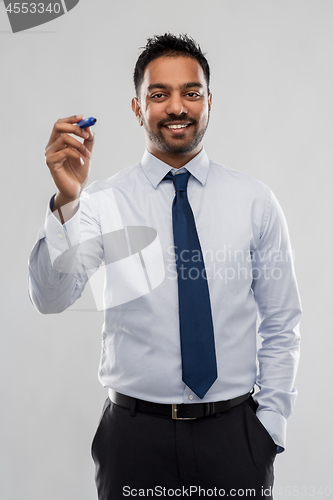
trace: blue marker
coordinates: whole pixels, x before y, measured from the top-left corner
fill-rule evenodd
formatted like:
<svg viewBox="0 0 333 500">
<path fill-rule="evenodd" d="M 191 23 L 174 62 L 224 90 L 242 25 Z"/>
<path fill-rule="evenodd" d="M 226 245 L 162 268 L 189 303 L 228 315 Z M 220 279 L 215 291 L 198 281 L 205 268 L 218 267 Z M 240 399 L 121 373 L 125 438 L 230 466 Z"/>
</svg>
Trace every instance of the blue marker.
<svg viewBox="0 0 333 500">
<path fill-rule="evenodd" d="M 95 125 L 97 119 L 93 118 L 94 117 L 90 117 L 85 119 L 84 119 L 78 122 L 77 125 L 82 129 L 84 129 L 91 126 Z"/>
</svg>

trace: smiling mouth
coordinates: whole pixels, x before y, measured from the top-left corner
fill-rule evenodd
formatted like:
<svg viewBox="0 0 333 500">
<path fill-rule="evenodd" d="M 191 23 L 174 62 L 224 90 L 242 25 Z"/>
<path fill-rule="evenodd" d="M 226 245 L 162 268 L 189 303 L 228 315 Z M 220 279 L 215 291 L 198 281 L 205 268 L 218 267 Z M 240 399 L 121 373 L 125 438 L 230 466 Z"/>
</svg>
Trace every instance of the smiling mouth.
<svg viewBox="0 0 333 500">
<path fill-rule="evenodd" d="M 174 125 L 172 124 L 170 125 L 166 125 L 167 128 L 172 129 L 179 129 L 188 127 L 191 124 L 178 124 Z"/>
<path fill-rule="evenodd" d="M 163 127 L 174 133 L 184 133 L 192 124 L 193 123 L 189 123 L 187 124 L 175 124 L 177 125 L 172 124 L 168 125 L 164 125 Z"/>
</svg>

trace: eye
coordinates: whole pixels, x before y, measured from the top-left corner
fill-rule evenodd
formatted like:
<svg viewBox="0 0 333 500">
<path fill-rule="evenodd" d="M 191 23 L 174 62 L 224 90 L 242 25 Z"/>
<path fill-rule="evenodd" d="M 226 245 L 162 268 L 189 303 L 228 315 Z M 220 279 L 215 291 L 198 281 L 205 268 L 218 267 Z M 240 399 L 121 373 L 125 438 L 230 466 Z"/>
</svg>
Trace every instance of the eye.
<svg viewBox="0 0 333 500">
<path fill-rule="evenodd" d="M 189 92 L 187 95 L 190 97 L 200 97 L 200 95 L 194 92 Z"/>
<path fill-rule="evenodd" d="M 160 98 L 164 96 L 164 94 L 160 93 L 158 94 L 156 94 L 150 97 L 154 98 Z"/>
</svg>

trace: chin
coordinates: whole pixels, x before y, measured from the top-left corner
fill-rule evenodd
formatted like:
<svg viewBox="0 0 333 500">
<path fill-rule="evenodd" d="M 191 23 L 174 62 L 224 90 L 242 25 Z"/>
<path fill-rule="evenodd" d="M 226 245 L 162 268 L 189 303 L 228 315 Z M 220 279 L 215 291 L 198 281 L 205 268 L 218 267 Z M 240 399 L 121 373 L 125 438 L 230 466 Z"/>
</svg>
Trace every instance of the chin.
<svg viewBox="0 0 333 500">
<path fill-rule="evenodd" d="M 185 145 L 171 146 L 167 148 L 165 148 L 165 152 L 166 152 L 170 154 L 183 154 L 192 152 L 195 149 L 196 145 L 191 145 L 193 144 L 189 145 Z"/>
</svg>

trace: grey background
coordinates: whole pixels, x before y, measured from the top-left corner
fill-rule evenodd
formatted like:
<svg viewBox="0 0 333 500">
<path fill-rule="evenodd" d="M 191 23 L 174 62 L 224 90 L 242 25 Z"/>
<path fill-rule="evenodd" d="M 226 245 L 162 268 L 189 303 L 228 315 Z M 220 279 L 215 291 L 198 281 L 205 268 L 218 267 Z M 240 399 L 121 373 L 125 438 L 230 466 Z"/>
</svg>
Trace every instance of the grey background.
<svg viewBox="0 0 333 500">
<path fill-rule="evenodd" d="M 212 72 L 213 108 L 204 146 L 211 159 L 260 179 L 272 188 L 284 209 L 289 225 L 304 313 L 302 324 L 302 356 L 296 386 L 300 393 L 295 410 L 289 421 L 287 451 L 276 458 L 276 498 L 290 495 L 321 497 L 318 488 L 330 487 L 332 491 L 331 366 L 332 334 L 331 322 L 332 238 L 331 228 L 333 41 L 333 2 L 329 0 L 209 0 L 129 1 L 81 0 L 73 10 L 52 22 L 26 32 L 11 34 L 3 3 L 0 3 L 1 112 L 0 127 L 2 181 L 1 185 L 2 245 L 0 376 L 1 380 L 0 499 L 7 500 L 96 500 L 90 446 L 106 394 L 97 379 L 103 314 L 90 311 L 67 311 L 59 315 L 42 316 L 31 306 L 27 292 L 27 259 L 45 215 L 47 203 L 54 189 L 44 158 L 44 149 L 54 123 L 58 118 L 80 113 L 98 118 L 91 181 L 104 178 L 140 160 L 144 150 L 144 137 L 130 108 L 130 101 L 133 96 L 132 73 L 139 51 L 148 36 L 169 31 L 176 33 L 187 32 L 196 39 L 207 53 Z"/>
</svg>

